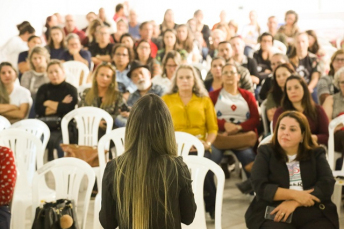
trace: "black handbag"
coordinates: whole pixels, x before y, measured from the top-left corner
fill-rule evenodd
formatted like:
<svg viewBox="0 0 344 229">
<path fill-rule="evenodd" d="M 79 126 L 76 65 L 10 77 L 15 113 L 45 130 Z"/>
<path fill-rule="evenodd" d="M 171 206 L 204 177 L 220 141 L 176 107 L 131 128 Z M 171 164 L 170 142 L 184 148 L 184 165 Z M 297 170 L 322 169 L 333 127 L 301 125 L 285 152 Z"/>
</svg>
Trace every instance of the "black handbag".
<svg viewBox="0 0 344 229">
<path fill-rule="evenodd" d="M 48 126 L 50 130 L 60 130 L 61 128 L 61 117 L 55 116 L 45 116 L 47 117 L 42 117 L 36 118 L 44 122 Z"/>
<path fill-rule="evenodd" d="M 35 216 L 33 224 L 31 229 L 79 229 L 76 212 L 75 213 L 75 208 L 74 201 L 69 200 L 65 199 L 60 199 L 55 202 L 47 202 L 42 206 L 36 208 Z"/>
</svg>

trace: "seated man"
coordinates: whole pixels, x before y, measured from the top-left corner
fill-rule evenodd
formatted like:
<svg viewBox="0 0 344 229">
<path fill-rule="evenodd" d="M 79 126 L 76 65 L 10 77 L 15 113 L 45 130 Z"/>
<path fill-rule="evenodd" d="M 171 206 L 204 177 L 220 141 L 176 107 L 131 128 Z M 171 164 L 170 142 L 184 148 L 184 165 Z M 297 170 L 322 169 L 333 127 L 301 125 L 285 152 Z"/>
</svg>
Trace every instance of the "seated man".
<svg viewBox="0 0 344 229">
<path fill-rule="evenodd" d="M 78 35 L 71 33 L 66 37 L 67 49 L 69 49 L 65 51 L 62 56 L 62 60 L 67 61 L 73 60 L 78 61 L 85 64 L 90 68 L 91 66 L 91 54 L 89 51 L 85 50 L 82 49 L 80 41 Z"/>
<path fill-rule="evenodd" d="M 90 52 L 92 56 L 92 60 L 95 65 L 97 65 L 101 63 L 102 62 L 111 62 L 111 54 L 113 46 L 114 45 L 110 43 L 110 36 L 109 29 L 107 26 L 103 25 L 97 28 L 96 34 L 96 38 L 97 42 L 91 45 L 89 49 Z"/>
<path fill-rule="evenodd" d="M 264 80 L 272 71 L 271 67 L 269 66 L 271 65 L 270 61 L 273 54 L 273 50 L 272 50 L 274 39 L 272 35 L 268 33 L 264 33 L 259 37 L 260 49 L 255 52 L 254 51 L 253 58 L 255 59 L 257 63 L 258 77 L 262 80 Z"/>
<path fill-rule="evenodd" d="M 73 33 L 79 36 L 79 39 L 82 41 L 86 36 L 84 31 L 78 29 L 75 24 L 75 20 L 73 16 L 71 15 L 66 15 L 65 18 L 65 24 L 64 31 L 66 36 L 71 33 Z"/>
<path fill-rule="evenodd" d="M 157 45 L 152 41 L 153 31 L 153 26 L 151 22 L 146 21 L 141 24 L 139 28 L 139 32 L 141 37 L 141 39 L 147 40 L 150 44 L 151 50 L 151 57 L 155 59 L 158 49 Z M 136 42 L 136 44 L 135 47 L 137 44 Z"/>
<path fill-rule="evenodd" d="M 249 71 L 244 67 L 240 65 L 238 65 L 238 72 L 240 76 L 239 83 L 239 87 L 246 90 L 253 92 L 253 86 L 252 79 L 251 79 Z M 223 57 L 221 58 L 225 59 L 226 63 L 234 63 L 234 61 L 232 57 L 232 49 L 230 43 L 227 41 L 223 41 L 219 43 L 218 48 L 218 57 Z M 207 75 L 206 80 L 207 81 L 213 79 L 213 76 L 210 70 Z M 212 84 L 212 83 L 213 82 L 209 83 Z"/>
<path fill-rule="evenodd" d="M 129 95 L 129 97 L 127 101 L 127 106 L 132 107 L 136 101 L 146 94 L 151 93 L 155 94 L 159 96 L 162 96 L 163 92 L 163 88 L 159 85 L 153 85 L 152 82 L 151 78 L 151 74 L 147 65 L 144 65 L 140 62 L 136 60 L 134 61 L 133 61 L 131 65 L 130 70 L 127 75 L 137 87 L 137 90 Z M 116 124 L 120 127 L 125 126 L 129 113 L 129 112 L 127 107 L 125 112 L 121 107 L 121 114 L 117 117 L 118 123 Z M 119 122 L 123 122 L 121 126 Z"/>
</svg>

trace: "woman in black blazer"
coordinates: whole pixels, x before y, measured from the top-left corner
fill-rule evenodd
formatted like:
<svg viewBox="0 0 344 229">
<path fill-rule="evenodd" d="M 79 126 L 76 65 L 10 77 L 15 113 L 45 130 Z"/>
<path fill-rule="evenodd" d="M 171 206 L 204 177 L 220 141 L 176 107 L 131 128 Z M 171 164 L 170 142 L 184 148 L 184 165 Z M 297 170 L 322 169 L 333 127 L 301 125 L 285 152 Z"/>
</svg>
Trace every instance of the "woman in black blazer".
<svg viewBox="0 0 344 229">
<path fill-rule="evenodd" d="M 281 228 L 292 229 L 300 228 L 304 229 L 313 228 L 339 228 L 338 217 L 336 207 L 331 200 L 335 182 L 330 168 L 325 156 L 325 150 L 312 141 L 310 129 L 306 118 L 302 113 L 295 111 L 287 111 L 279 116 L 277 123 L 277 127 L 271 143 L 260 147 L 252 169 L 251 180 L 256 196 L 249 207 L 245 215 L 246 223 L 249 229 Z M 267 206 L 277 207 L 270 213 L 275 214 L 272 220 L 265 219 L 265 215 Z M 291 223 L 285 223 L 285 221 L 292 212 L 292 218 Z"/>
</svg>

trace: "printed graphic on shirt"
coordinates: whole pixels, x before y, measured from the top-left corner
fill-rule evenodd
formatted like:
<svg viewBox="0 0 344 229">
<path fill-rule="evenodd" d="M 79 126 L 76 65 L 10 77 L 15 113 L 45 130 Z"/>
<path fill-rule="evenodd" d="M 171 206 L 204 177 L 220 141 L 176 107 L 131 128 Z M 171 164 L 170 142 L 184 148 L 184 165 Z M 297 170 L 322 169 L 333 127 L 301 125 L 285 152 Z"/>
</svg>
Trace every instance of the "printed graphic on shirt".
<svg viewBox="0 0 344 229">
<path fill-rule="evenodd" d="M 288 171 L 289 171 L 290 183 L 290 187 L 288 188 L 295 190 L 303 190 L 303 185 L 301 177 L 300 164 L 298 161 L 292 161 L 294 162 L 287 163 Z"/>
</svg>

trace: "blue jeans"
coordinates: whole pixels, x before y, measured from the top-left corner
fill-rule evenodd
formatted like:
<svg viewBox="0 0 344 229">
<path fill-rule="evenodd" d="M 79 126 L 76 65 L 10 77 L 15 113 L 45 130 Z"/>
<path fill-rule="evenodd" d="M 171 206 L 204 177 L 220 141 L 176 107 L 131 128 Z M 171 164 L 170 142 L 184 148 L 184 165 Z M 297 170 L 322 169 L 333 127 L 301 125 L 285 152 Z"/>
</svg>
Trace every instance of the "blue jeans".
<svg viewBox="0 0 344 229">
<path fill-rule="evenodd" d="M 251 147 L 241 150 L 231 150 L 236 156 L 242 165 L 243 168 L 248 164 L 254 161 L 256 155 L 253 150 Z M 219 161 L 218 163 L 222 160 L 223 154 L 225 150 L 220 150 L 215 147 L 212 144 L 212 155 L 210 156 L 215 157 L 211 159 L 214 161 Z M 251 175 L 245 170 L 244 170 L 248 178 Z"/>
</svg>

